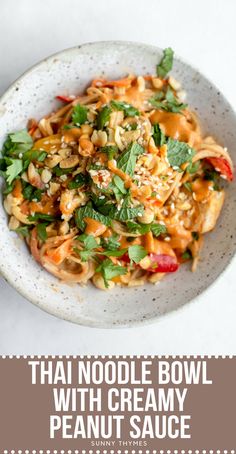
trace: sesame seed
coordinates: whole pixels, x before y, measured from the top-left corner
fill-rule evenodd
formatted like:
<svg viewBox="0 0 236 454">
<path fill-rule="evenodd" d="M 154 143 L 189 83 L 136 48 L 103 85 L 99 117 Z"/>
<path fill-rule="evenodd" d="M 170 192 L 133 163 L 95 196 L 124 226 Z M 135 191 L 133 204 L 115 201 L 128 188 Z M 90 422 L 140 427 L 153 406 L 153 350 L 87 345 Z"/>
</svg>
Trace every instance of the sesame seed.
<svg viewBox="0 0 236 454">
<path fill-rule="evenodd" d="M 164 241 L 168 242 L 172 239 L 168 236 L 164 238 Z"/>
</svg>

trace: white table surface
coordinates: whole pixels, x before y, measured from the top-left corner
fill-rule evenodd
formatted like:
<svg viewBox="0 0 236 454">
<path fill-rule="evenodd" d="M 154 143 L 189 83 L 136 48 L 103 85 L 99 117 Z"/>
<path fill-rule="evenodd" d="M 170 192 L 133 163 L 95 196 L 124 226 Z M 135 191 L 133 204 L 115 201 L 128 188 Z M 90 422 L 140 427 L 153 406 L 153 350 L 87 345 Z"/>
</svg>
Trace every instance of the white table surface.
<svg viewBox="0 0 236 454">
<path fill-rule="evenodd" d="M 236 57 L 235 53 L 236 31 L 235 21 L 236 9 L 236 0 L 200 0 L 196 2 L 188 0 L 144 0 L 82 0 L 0 0 L 0 93 L 25 70 L 42 58 L 59 50 L 85 42 L 100 40 L 127 40 L 140 41 L 164 47 L 171 46 L 182 56 L 201 70 L 217 84 L 236 107 Z M 84 328 L 55 318 L 39 310 L 28 302 L 0 279 L 0 354 L 236 354 L 236 277 L 236 261 L 235 259 L 221 279 L 194 303 L 187 306 L 181 311 L 161 319 L 158 323 L 140 328 L 116 330 L 107 330 Z"/>
</svg>

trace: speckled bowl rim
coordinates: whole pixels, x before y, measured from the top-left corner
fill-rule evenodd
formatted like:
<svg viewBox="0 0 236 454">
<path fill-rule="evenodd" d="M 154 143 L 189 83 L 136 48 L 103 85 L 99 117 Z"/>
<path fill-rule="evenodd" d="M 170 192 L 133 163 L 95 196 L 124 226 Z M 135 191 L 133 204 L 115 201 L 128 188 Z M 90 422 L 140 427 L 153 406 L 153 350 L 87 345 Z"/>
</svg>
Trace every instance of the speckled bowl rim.
<svg viewBox="0 0 236 454">
<path fill-rule="evenodd" d="M 68 321 L 81 326 L 100 329 L 112 329 L 135 328 L 159 322 L 165 318 L 174 316 L 178 312 L 187 310 L 193 303 L 196 303 L 214 287 L 218 284 L 220 280 L 224 277 L 228 268 L 232 265 L 236 252 L 236 245 L 233 248 L 233 254 L 229 257 L 228 262 L 223 269 L 223 270 L 218 273 L 214 281 L 209 284 L 207 288 L 203 289 L 199 295 L 189 300 L 183 305 L 173 309 L 168 312 L 148 318 L 137 320 L 130 323 L 126 323 L 110 326 L 110 323 L 106 323 L 98 325 L 94 322 L 89 324 L 82 320 L 75 320 L 69 315 L 64 315 L 62 311 L 60 312 L 51 308 L 42 308 L 38 299 L 30 295 L 22 288 L 16 284 L 14 280 L 9 274 L 5 272 L 0 263 L 0 276 L 22 296 L 28 301 L 33 304 L 44 312 L 66 321 Z M 14 90 L 16 85 L 35 69 L 40 69 L 41 65 L 54 59 L 60 57 L 77 49 L 81 49 L 91 45 L 101 45 L 103 44 L 115 46 L 121 44 L 136 46 L 141 46 L 144 48 L 162 50 L 156 46 L 135 41 L 117 40 L 108 40 L 106 41 L 99 41 L 89 42 L 61 50 L 41 60 L 22 73 L 22 75 L 13 81 L 11 85 L 7 89 L 0 98 L 0 103 L 4 101 L 12 90 Z M 175 53 L 175 60 L 176 60 L 197 72 L 201 77 L 211 84 L 214 89 L 220 93 L 225 104 L 234 114 L 236 118 L 236 111 L 219 88 L 215 84 L 210 77 L 204 75 L 196 66 L 191 64 L 186 60 Z"/>
</svg>

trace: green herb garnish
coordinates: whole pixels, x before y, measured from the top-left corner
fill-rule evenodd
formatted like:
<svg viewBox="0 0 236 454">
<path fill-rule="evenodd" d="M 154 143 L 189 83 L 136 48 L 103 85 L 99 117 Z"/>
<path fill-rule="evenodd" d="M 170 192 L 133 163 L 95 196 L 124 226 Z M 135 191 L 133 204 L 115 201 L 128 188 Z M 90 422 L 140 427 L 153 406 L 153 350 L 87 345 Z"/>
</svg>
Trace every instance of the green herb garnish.
<svg viewBox="0 0 236 454">
<path fill-rule="evenodd" d="M 144 151 L 145 151 L 143 147 L 137 143 L 133 142 L 129 146 L 120 156 L 117 161 L 117 167 L 123 171 L 125 173 L 131 176 L 133 176 L 137 159 L 137 157 L 144 153 Z"/>
<path fill-rule="evenodd" d="M 145 257 L 147 256 L 147 253 L 143 246 L 137 245 L 133 245 L 128 248 L 128 255 L 132 264 L 133 262 L 137 264 L 138 263 Z"/>
<path fill-rule="evenodd" d="M 102 110 L 98 113 L 97 120 L 97 127 L 100 131 L 101 130 L 105 127 L 109 120 L 111 112 L 111 108 L 107 105 L 102 108 Z"/>
<path fill-rule="evenodd" d="M 187 143 L 178 141 L 171 138 L 169 138 L 167 143 L 168 149 L 167 153 L 167 157 L 171 167 L 175 170 L 181 171 L 181 165 L 185 163 L 186 162 L 191 162 L 192 158 L 195 154 L 195 150 L 192 149 Z"/>
<path fill-rule="evenodd" d="M 163 50 L 163 56 L 160 62 L 157 66 L 157 75 L 163 79 L 172 68 L 173 64 L 173 58 L 174 54 L 173 50 L 170 47 Z"/>
<path fill-rule="evenodd" d="M 113 108 L 117 110 L 123 111 L 125 116 L 133 117 L 139 115 L 139 111 L 133 106 L 127 103 L 119 101 L 114 100 L 110 102 L 112 107 Z"/>
<path fill-rule="evenodd" d="M 79 126 L 83 124 L 87 121 L 87 118 L 88 108 L 80 104 L 78 104 L 73 108 L 72 119 L 73 123 Z"/>
<path fill-rule="evenodd" d="M 160 127 L 160 125 L 159 124 L 155 124 L 154 126 L 153 124 L 153 138 L 156 146 L 161 146 L 166 143 L 166 139 L 165 135 Z"/>
<path fill-rule="evenodd" d="M 96 272 L 100 272 L 104 280 L 105 287 L 108 289 L 109 285 L 108 281 L 115 277 L 126 274 L 127 272 L 126 268 L 118 265 L 114 265 L 112 261 L 110 259 L 106 259 L 96 268 Z"/>
</svg>

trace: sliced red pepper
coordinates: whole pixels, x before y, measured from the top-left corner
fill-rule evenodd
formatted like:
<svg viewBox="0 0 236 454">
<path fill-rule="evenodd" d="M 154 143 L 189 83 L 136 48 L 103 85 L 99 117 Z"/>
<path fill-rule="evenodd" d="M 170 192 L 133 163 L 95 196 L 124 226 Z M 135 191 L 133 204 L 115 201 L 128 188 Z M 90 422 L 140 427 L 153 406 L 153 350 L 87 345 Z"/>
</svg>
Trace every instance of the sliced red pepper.
<svg viewBox="0 0 236 454">
<path fill-rule="evenodd" d="M 148 255 L 148 256 L 151 261 L 151 265 L 146 271 L 155 273 L 158 272 L 162 273 L 173 272 L 177 271 L 179 267 L 179 263 L 177 261 L 176 257 L 165 254 L 158 254 L 152 253 Z M 121 258 L 124 262 L 129 263 L 130 263 L 130 260 L 127 252 Z"/>
<path fill-rule="evenodd" d="M 224 175 L 227 179 L 228 181 L 232 181 L 234 177 L 233 174 L 232 170 L 229 163 L 228 162 L 225 158 L 221 158 L 209 157 L 210 158 L 206 158 L 206 161 L 210 163 L 214 168 L 217 171 L 222 175 Z"/>
<path fill-rule="evenodd" d="M 164 254 L 160 254 L 150 253 L 149 257 L 152 263 L 151 267 L 146 270 L 154 273 L 161 272 L 159 273 L 175 272 L 178 270 L 179 266 L 176 257 Z"/>
<path fill-rule="evenodd" d="M 57 95 L 59 96 L 56 96 L 56 100 L 57 99 L 66 103 L 69 103 L 73 101 L 74 100 L 70 97 L 61 95 Z"/>
</svg>

